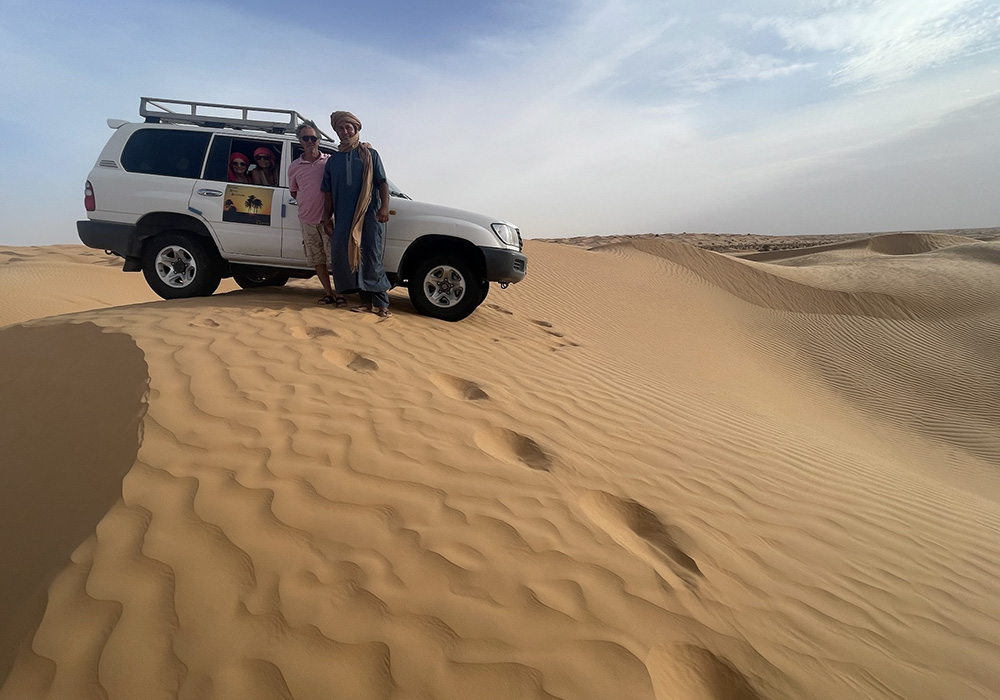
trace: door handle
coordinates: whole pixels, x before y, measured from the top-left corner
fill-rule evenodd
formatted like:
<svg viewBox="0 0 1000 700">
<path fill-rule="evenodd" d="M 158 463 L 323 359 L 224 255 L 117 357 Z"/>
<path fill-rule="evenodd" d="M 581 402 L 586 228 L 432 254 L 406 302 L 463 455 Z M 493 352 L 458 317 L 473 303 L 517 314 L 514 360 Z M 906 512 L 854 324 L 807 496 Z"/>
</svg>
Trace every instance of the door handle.
<svg viewBox="0 0 1000 700">
<path fill-rule="evenodd" d="M 197 190 L 197 194 L 199 195 L 211 197 L 221 197 L 223 194 L 223 192 L 218 190 L 205 188 Z"/>
</svg>

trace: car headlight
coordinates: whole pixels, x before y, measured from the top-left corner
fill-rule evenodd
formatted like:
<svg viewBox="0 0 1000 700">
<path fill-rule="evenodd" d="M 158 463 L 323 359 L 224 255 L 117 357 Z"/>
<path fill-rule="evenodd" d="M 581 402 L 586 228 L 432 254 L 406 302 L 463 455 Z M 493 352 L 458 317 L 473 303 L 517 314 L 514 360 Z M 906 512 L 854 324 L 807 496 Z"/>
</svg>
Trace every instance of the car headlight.
<svg viewBox="0 0 1000 700">
<path fill-rule="evenodd" d="M 520 246 L 519 234 L 517 228 L 507 223 L 493 223 L 491 225 L 494 232 L 505 244 L 513 246 Z"/>
</svg>

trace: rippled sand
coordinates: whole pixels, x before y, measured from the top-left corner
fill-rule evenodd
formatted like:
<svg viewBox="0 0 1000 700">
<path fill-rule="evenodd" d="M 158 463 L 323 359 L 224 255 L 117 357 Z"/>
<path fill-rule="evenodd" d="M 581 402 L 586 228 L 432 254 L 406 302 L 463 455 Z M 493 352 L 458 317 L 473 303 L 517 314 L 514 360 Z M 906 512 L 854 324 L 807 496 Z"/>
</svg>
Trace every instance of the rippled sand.
<svg viewBox="0 0 1000 700">
<path fill-rule="evenodd" d="M 472 317 L 453 325 L 415 315 L 402 291 L 394 291 L 391 320 L 316 305 L 317 282 L 171 302 L 157 301 L 138 274 L 123 274 L 102 254 L 73 246 L 0 250 L 0 437 L 4 450 L 0 478 L 0 698 L 607 698 L 692 699 L 995 698 L 1000 684 L 1000 373 L 1000 244 L 941 234 L 894 234 L 817 248 L 734 257 L 659 238 L 615 241 L 594 250 L 528 240 L 529 278 L 492 294 Z"/>
</svg>

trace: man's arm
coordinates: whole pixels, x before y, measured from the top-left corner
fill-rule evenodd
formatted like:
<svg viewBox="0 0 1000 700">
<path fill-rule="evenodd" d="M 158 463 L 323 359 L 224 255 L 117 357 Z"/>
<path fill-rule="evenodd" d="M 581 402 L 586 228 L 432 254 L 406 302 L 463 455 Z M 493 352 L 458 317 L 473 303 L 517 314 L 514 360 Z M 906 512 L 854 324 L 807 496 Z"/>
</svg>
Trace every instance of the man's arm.
<svg viewBox="0 0 1000 700">
<path fill-rule="evenodd" d="M 323 194 L 323 217 L 320 225 L 328 234 L 332 234 L 334 228 L 332 223 L 333 205 L 332 189 L 333 185 L 330 170 L 330 159 L 327 159 L 321 184 L 320 189 Z"/>
<path fill-rule="evenodd" d="M 333 200 L 331 192 L 323 192 L 324 202 L 324 215 L 321 224 L 327 231 L 327 233 L 332 233 L 333 229 L 332 217 L 333 213 Z"/>
<path fill-rule="evenodd" d="M 379 186 L 379 190 L 381 202 L 381 206 L 376 215 L 377 221 L 384 223 L 388 221 L 389 217 L 389 189 L 387 180 L 382 180 Z"/>
</svg>

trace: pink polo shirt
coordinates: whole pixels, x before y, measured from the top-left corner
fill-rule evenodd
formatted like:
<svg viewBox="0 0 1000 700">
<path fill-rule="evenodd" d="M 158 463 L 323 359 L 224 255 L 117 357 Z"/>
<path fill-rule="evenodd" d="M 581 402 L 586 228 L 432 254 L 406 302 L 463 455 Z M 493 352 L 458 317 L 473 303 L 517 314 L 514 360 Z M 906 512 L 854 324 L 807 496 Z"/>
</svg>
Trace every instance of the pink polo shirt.
<svg viewBox="0 0 1000 700">
<path fill-rule="evenodd" d="M 288 171 L 289 190 L 296 193 L 295 197 L 298 207 L 298 218 L 301 223 L 314 225 L 320 223 L 323 217 L 324 197 L 320 189 L 323 178 L 326 162 L 330 155 L 321 152 L 319 158 L 312 162 L 305 161 L 301 156 L 292 162 Z"/>
</svg>

